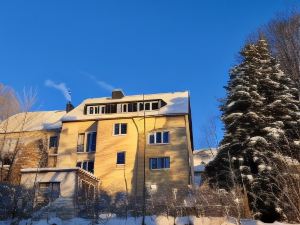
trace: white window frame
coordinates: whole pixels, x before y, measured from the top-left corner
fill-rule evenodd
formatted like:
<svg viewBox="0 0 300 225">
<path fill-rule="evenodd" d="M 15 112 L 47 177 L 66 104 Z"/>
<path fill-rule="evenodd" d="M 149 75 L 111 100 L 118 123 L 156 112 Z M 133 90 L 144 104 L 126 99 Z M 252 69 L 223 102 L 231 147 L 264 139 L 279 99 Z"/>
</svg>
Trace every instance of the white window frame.
<svg viewBox="0 0 300 225">
<path fill-rule="evenodd" d="M 163 156 L 161 157 L 150 157 L 149 160 L 149 169 L 152 170 L 170 170 L 171 168 L 171 157 L 169 156 Z M 151 158 L 152 159 L 159 159 L 161 158 L 169 158 L 169 167 L 157 168 L 152 168 Z"/>
<path fill-rule="evenodd" d="M 156 131 L 148 134 L 148 144 L 151 145 L 165 145 L 170 144 L 170 131 L 166 130 L 161 130 L 163 131 Z M 157 133 L 160 133 L 158 132 L 162 133 L 161 141 L 162 141 L 161 143 L 157 143 Z M 168 142 L 164 143 L 166 142 L 163 142 L 163 135 L 164 133 L 168 133 Z M 151 135 L 154 135 L 154 143 L 150 143 L 150 139 Z"/>
<path fill-rule="evenodd" d="M 80 134 L 84 134 L 83 152 L 78 152 L 78 148 L 77 150 L 76 148 L 77 154 L 87 154 L 91 153 L 92 154 L 96 152 L 96 150 L 95 148 L 95 151 L 87 151 L 87 145 L 88 141 L 87 138 L 89 133 L 96 133 L 96 147 L 97 149 L 97 131 L 88 131 L 86 132 L 82 132 L 78 133 L 77 138 L 77 149 L 78 147 L 78 138 Z"/>
<path fill-rule="evenodd" d="M 113 132 L 112 130 L 113 136 L 123 136 L 127 135 L 128 131 L 128 124 L 126 123 L 114 123 L 113 126 Z M 122 124 L 126 124 L 126 134 L 122 134 L 121 132 L 121 128 Z M 115 134 L 115 125 L 118 124 L 119 124 L 119 133 L 117 134 Z"/>
<path fill-rule="evenodd" d="M 87 113 L 85 114 L 90 115 L 94 115 L 105 114 L 105 105 L 90 105 L 88 106 L 87 107 L 86 111 Z M 93 108 L 93 113 L 90 113 L 90 108 Z M 98 110 L 98 113 L 95 113 L 96 109 Z M 104 107 L 104 111 L 102 114 L 102 110 Z"/>
</svg>

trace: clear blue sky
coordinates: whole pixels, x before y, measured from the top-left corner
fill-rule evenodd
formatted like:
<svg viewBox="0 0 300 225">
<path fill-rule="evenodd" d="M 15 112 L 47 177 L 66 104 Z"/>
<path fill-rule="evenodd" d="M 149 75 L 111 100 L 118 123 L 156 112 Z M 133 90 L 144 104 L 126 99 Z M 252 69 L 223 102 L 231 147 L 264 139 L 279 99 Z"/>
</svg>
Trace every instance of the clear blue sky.
<svg viewBox="0 0 300 225">
<path fill-rule="evenodd" d="M 45 86 L 45 80 L 49 79 L 55 82 L 63 82 L 71 89 L 73 102 L 77 106 L 84 98 L 110 96 L 109 86 L 122 88 L 127 95 L 146 93 L 169 92 L 187 90 L 191 91 L 195 147 L 205 147 L 201 131 L 210 118 L 218 115 L 218 99 L 224 96 L 223 88 L 228 78 L 228 70 L 235 62 L 237 53 L 249 34 L 268 21 L 278 13 L 294 7 L 298 1 L 288 0 L 183 0 L 135 0 L 114 0 L 64 1 L 58 0 L 32 1 L 25 0 L 21 1 L 0 1 L 0 81 L 20 92 L 24 87 L 35 87 L 38 92 L 37 108 L 41 110 L 64 109 L 66 100 L 59 91 Z M 221 123 L 218 123 L 218 136 L 222 136 Z M 95 80 L 103 82 L 100 86 Z"/>
</svg>

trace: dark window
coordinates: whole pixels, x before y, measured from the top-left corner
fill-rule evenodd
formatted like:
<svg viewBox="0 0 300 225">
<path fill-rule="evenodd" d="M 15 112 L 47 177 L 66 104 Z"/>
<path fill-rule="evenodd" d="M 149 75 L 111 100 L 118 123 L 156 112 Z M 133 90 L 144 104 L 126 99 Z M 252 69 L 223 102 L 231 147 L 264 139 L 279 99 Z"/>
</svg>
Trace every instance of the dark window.
<svg viewBox="0 0 300 225">
<path fill-rule="evenodd" d="M 127 112 L 127 104 L 126 104 L 124 105 L 123 106 L 123 112 Z"/>
<path fill-rule="evenodd" d="M 143 111 L 144 109 L 144 104 L 143 103 L 139 103 L 139 111 Z"/>
<path fill-rule="evenodd" d="M 118 124 L 114 124 L 114 135 L 120 135 L 127 134 L 127 124 L 125 123 L 116 123 Z"/>
<path fill-rule="evenodd" d="M 119 134 L 120 126 L 119 122 L 118 124 L 114 124 L 114 134 L 117 135 Z"/>
<path fill-rule="evenodd" d="M 88 162 L 86 161 L 82 163 L 82 169 L 87 170 L 88 167 L 87 166 Z"/>
<path fill-rule="evenodd" d="M 85 135 L 86 134 L 82 133 L 78 135 L 77 148 L 77 152 L 84 152 L 84 143 Z"/>
<path fill-rule="evenodd" d="M 87 170 L 88 172 L 93 173 L 94 173 L 94 161 L 89 161 L 88 163 Z"/>
<path fill-rule="evenodd" d="M 169 131 L 165 131 L 161 132 L 156 132 L 152 134 L 149 135 L 149 144 L 168 144 L 169 142 Z"/>
<path fill-rule="evenodd" d="M 86 151 L 88 152 L 92 152 L 96 150 L 96 132 L 90 132 L 92 133 L 88 133 L 87 138 L 87 147 Z"/>
<path fill-rule="evenodd" d="M 149 163 L 150 169 L 159 169 L 170 168 L 170 157 L 161 157 L 157 158 L 150 158 L 150 162 Z"/>
<path fill-rule="evenodd" d="M 137 103 L 133 103 L 132 105 L 133 109 L 132 110 L 133 112 L 137 112 Z"/>
<path fill-rule="evenodd" d="M 123 123 L 121 125 L 121 134 L 126 134 L 127 132 L 127 124 Z"/>
<path fill-rule="evenodd" d="M 152 133 L 149 137 L 149 142 L 150 144 L 154 144 L 155 142 L 155 135 L 153 134 Z"/>
<path fill-rule="evenodd" d="M 125 152 L 118 152 L 117 155 L 117 164 L 125 164 Z"/>
<path fill-rule="evenodd" d="M 106 105 L 105 108 L 105 114 L 109 114 L 110 112 L 110 105 Z"/>
<path fill-rule="evenodd" d="M 49 148 L 57 148 L 58 146 L 58 137 L 56 136 L 51 136 L 49 142 Z"/>
<path fill-rule="evenodd" d="M 133 107 L 132 103 L 129 103 L 128 106 L 128 112 L 133 112 Z"/>
<path fill-rule="evenodd" d="M 99 106 L 96 106 L 95 109 L 95 114 L 99 114 Z"/>
<path fill-rule="evenodd" d="M 93 114 L 93 107 L 90 106 L 89 109 L 89 114 Z"/>
<path fill-rule="evenodd" d="M 105 106 L 101 106 L 101 114 L 105 114 Z"/>
<path fill-rule="evenodd" d="M 118 105 L 114 104 L 109 105 L 111 106 L 111 113 L 117 113 L 117 106 Z"/>
<path fill-rule="evenodd" d="M 148 102 L 149 103 L 145 103 L 145 110 L 150 110 L 150 103 Z"/>
<path fill-rule="evenodd" d="M 163 132 L 163 143 L 169 143 L 169 132 Z"/>
<path fill-rule="evenodd" d="M 152 105 L 152 110 L 157 110 L 159 107 L 158 102 L 153 102 Z"/>
<path fill-rule="evenodd" d="M 156 143 L 162 143 L 162 133 L 161 132 L 157 132 L 156 135 Z"/>
<path fill-rule="evenodd" d="M 91 173 L 94 173 L 94 161 L 85 161 L 83 162 L 77 162 L 76 167 L 82 168 L 82 169 L 87 171 Z"/>
</svg>

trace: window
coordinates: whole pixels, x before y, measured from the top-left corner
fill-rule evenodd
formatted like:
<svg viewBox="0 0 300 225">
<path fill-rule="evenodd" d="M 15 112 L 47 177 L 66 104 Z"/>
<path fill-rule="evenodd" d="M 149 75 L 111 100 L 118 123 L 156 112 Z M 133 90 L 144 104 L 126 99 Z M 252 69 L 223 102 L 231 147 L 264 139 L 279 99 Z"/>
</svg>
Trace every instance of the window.
<svg viewBox="0 0 300 225">
<path fill-rule="evenodd" d="M 94 114 L 94 108 L 93 107 L 89 107 L 89 114 Z"/>
<path fill-rule="evenodd" d="M 139 104 L 139 111 L 143 111 L 144 109 L 144 105 L 141 101 Z"/>
<path fill-rule="evenodd" d="M 77 146 L 77 152 L 95 152 L 96 150 L 96 139 L 97 133 L 95 132 L 90 132 L 85 135 L 85 133 L 81 133 L 78 135 Z M 86 145 L 84 144 L 87 143 Z"/>
<path fill-rule="evenodd" d="M 91 132 L 87 134 L 87 145 L 86 152 L 94 152 L 96 149 L 96 132 Z"/>
<path fill-rule="evenodd" d="M 49 148 L 57 148 L 58 146 L 58 137 L 56 136 L 51 136 L 49 140 Z"/>
<path fill-rule="evenodd" d="M 60 194 L 60 183 L 58 182 L 40 182 L 38 188 L 38 192 L 37 201 L 41 203 L 47 202 L 48 204 L 49 200 L 51 202 L 58 198 L 59 198 Z"/>
<path fill-rule="evenodd" d="M 122 107 L 123 105 L 122 110 L 122 112 L 127 112 L 127 108 L 128 104 L 123 104 Z"/>
<path fill-rule="evenodd" d="M 149 165 L 151 170 L 152 169 L 165 169 L 170 168 L 170 157 L 161 157 L 157 158 L 150 158 Z"/>
<path fill-rule="evenodd" d="M 156 110 L 159 109 L 159 105 L 158 102 L 152 102 L 152 110 Z"/>
<path fill-rule="evenodd" d="M 82 168 L 83 169 L 91 173 L 94 173 L 94 161 L 85 161 L 81 162 L 77 162 L 76 167 Z"/>
<path fill-rule="evenodd" d="M 77 152 L 84 152 L 84 143 L 85 135 L 86 134 L 82 133 L 78 135 L 77 148 Z"/>
<path fill-rule="evenodd" d="M 118 124 L 114 124 L 114 135 L 123 135 L 127 134 L 127 124 L 125 123 L 116 123 Z"/>
<path fill-rule="evenodd" d="M 150 103 L 148 102 L 149 103 L 145 103 L 145 110 L 148 111 L 150 110 Z"/>
<path fill-rule="evenodd" d="M 100 110 L 101 114 L 105 114 L 105 106 L 100 106 Z"/>
<path fill-rule="evenodd" d="M 117 155 L 117 165 L 121 165 L 125 164 L 125 152 L 118 152 Z"/>
<path fill-rule="evenodd" d="M 149 135 L 149 144 L 168 144 L 169 142 L 169 131 L 158 131 L 160 132 L 156 132 Z"/>
</svg>

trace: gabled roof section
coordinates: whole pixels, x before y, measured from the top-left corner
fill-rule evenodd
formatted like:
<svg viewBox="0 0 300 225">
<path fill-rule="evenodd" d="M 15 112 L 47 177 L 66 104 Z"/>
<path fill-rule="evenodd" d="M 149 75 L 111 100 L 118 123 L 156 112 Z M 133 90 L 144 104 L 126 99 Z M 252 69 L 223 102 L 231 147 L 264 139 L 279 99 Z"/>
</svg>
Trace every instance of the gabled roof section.
<svg viewBox="0 0 300 225">
<path fill-rule="evenodd" d="M 67 113 L 64 111 L 38 111 L 36 112 L 24 112 L 16 114 L 1 122 L 0 125 L 0 133 L 8 133 L 26 131 L 50 130 L 62 128 L 61 127 L 62 125 L 61 121 L 62 117 Z"/>
<path fill-rule="evenodd" d="M 162 100 L 167 104 L 159 109 L 160 110 L 146 111 L 145 114 L 147 116 L 164 115 L 168 115 L 189 114 L 189 107 L 188 103 L 189 95 L 187 90 L 183 92 L 163 93 L 155 94 L 139 95 L 125 96 L 119 99 L 113 99 L 109 97 L 99 98 L 92 98 L 84 100 L 81 104 L 65 115 L 62 119 L 63 122 L 66 121 L 95 120 L 99 119 L 120 118 L 125 118 L 144 115 L 144 111 L 135 112 L 119 113 L 106 114 L 90 115 L 85 115 L 85 106 L 87 105 L 100 104 L 117 103 L 138 102 L 156 100 Z"/>
</svg>

